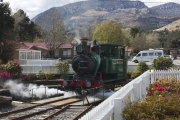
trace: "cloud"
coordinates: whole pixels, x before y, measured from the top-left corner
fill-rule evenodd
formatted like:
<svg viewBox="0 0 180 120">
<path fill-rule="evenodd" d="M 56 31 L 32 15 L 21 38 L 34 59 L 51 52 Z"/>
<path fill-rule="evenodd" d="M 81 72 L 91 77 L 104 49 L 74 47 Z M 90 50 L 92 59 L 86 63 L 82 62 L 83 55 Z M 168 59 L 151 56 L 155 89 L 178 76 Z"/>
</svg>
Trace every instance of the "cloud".
<svg viewBox="0 0 180 120">
<path fill-rule="evenodd" d="M 51 8 L 52 7 L 57 7 L 62 6 L 66 4 L 80 1 L 86 1 L 84 0 L 3 0 L 3 2 L 9 2 L 10 4 L 10 8 L 12 9 L 13 13 L 17 12 L 20 8 L 21 9 L 25 12 L 26 12 L 27 16 L 31 19 L 40 13 L 45 11 Z"/>
</svg>

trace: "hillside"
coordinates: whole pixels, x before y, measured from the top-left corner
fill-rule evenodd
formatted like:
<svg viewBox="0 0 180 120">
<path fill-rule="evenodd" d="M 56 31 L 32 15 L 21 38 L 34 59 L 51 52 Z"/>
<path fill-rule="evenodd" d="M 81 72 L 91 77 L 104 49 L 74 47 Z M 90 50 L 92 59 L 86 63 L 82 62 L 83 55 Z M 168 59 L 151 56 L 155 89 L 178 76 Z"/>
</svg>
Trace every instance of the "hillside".
<svg viewBox="0 0 180 120">
<path fill-rule="evenodd" d="M 155 31 L 160 31 L 166 29 L 170 31 L 180 30 L 180 19 L 178 20 L 177 20 L 161 28 L 154 30 Z"/>
<path fill-rule="evenodd" d="M 122 26 L 122 27 L 126 28 L 136 26 L 142 29 L 148 29 L 150 30 L 159 28 L 171 23 L 176 20 L 180 19 L 180 5 L 175 3 L 169 3 L 154 7 L 150 8 L 149 8 L 142 2 L 138 1 L 134 1 L 108 0 L 91 0 L 87 1 L 83 1 L 74 3 L 72 3 L 59 7 L 55 7 L 48 10 L 42 13 L 41 13 L 32 19 L 33 21 L 43 27 L 47 27 L 42 25 L 43 20 L 46 16 L 50 17 L 54 17 L 51 15 L 51 11 L 56 10 L 62 17 L 67 31 L 73 31 L 80 28 L 85 24 L 87 24 L 91 25 L 93 20 L 96 20 L 98 24 L 99 23 L 106 20 L 113 20 L 116 22 L 120 22 Z"/>
</svg>

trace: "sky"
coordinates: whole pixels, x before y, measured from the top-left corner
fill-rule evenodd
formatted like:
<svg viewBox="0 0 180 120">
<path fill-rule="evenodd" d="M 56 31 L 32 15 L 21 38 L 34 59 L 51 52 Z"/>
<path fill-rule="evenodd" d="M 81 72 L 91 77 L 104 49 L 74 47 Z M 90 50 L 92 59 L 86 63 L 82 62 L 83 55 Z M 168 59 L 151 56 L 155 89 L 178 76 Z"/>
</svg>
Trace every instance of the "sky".
<svg viewBox="0 0 180 120">
<path fill-rule="evenodd" d="M 13 13 L 17 12 L 20 9 L 22 9 L 30 19 L 31 19 L 40 13 L 45 11 L 51 8 L 52 7 L 57 7 L 65 5 L 69 3 L 72 3 L 80 1 L 87 1 L 85 0 L 3 0 L 3 2 L 9 2 L 10 4 L 10 8 L 12 9 Z M 174 2 L 180 4 L 180 0 L 139 0 L 146 3 L 145 4 L 149 7 L 156 6 L 160 4 L 163 4 L 167 2 Z M 136 0 L 131 0 L 134 1 Z"/>
</svg>

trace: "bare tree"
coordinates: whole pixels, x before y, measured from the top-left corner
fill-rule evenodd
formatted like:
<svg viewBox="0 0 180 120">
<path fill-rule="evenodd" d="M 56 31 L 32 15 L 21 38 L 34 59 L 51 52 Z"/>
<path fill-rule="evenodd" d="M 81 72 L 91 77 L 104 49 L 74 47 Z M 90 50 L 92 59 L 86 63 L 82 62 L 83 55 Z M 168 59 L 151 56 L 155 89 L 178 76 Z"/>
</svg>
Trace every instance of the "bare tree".
<svg viewBox="0 0 180 120">
<path fill-rule="evenodd" d="M 42 20 L 41 24 L 43 31 L 43 40 L 46 44 L 47 48 L 48 48 L 50 57 L 54 58 L 55 56 L 55 52 L 60 46 L 60 45 L 66 41 L 66 36 L 65 32 L 64 25 L 63 21 L 59 13 L 58 13 L 57 9 L 53 8 L 55 9 L 51 10 L 47 16 L 45 16 Z M 51 16 L 54 16 L 52 17 L 50 17 L 50 15 L 48 15 L 51 14 Z"/>
<path fill-rule="evenodd" d="M 130 43 L 132 48 L 133 48 L 134 51 L 138 52 L 142 50 L 149 49 L 149 47 L 145 37 L 144 36 L 136 35 L 134 39 L 130 41 L 132 42 Z"/>
</svg>

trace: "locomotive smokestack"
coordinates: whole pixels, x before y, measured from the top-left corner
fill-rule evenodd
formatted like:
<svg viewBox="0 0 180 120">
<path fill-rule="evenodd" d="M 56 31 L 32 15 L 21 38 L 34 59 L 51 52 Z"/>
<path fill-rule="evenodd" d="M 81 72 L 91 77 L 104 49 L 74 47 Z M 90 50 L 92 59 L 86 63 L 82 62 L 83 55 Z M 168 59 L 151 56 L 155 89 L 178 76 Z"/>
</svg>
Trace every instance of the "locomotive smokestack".
<svg viewBox="0 0 180 120">
<path fill-rule="evenodd" d="M 86 38 L 81 38 L 80 41 L 81 39 L 81 43 L 84 48 L 84 54 L 87 55 L 87 43 L 88 39 Z"/>
</svg>

